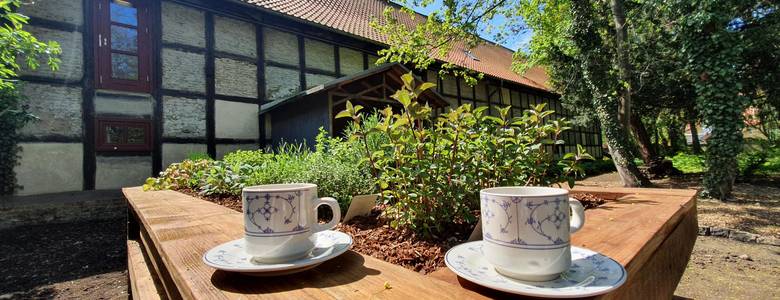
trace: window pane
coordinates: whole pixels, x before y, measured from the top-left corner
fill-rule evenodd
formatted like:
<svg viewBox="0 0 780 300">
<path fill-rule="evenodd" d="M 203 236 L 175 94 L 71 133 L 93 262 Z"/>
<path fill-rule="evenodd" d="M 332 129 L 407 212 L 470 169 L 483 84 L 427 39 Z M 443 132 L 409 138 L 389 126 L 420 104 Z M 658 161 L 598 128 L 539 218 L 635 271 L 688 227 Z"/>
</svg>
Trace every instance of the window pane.
<svg viewBox="0 0 780 300">
<path fill-rule="evenodd" d="M 137 30 L 129 28 L 112 25 L 111 28 L 111 48 L 115 50 L 119 50 L 131 52 L 137 52 Z"/>
<path fill-rule="evenodd" d="M 121 144 L 122 142 L 122 127 L 118 126 L 107 126 L 105 133 L 106 133 L 105 139 L 105 143 L 108 144 Z"/>
<path fill-rule="evenodd" d="M 144 128 L 138 127 L 128 127 L 127 145 L 128 144 L 145 144 L 145 132 Z"/>
<path fill-rule="evenodd" d="M 115 53 L 111 53 L 112 67 L 112 78 L 121 79 L 134 80 L 138 80 L 138 57 L 136 56 L 127 55 Z"/>
<path fill-rule="evenodd" d="M 111 17 L 111 21 L 124 24 L 130 25 L 137 26 L 137 11 L 133 4 L 127 1 L 119 0 L 112 0 L 110 6 Z"/>
</svg>

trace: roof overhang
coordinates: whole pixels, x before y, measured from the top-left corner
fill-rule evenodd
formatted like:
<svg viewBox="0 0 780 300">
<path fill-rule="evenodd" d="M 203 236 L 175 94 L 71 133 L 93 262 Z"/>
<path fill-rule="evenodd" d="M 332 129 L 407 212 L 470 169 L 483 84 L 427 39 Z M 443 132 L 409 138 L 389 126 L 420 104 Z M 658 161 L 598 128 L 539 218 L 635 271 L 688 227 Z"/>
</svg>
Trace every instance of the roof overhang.
<svg viewBox="0 0 780 300">
<path fill-rule="evenodd" d="M 392 63 L 374 67 L 352 75 L 342 77 L 320 85 L 315 86 L 286 98 L 280 99 L 261 105 L 260 114 L 263 114 L 321 93 L 331 93 L 339 96 L 343 99 L 347 99 L 351 98 L 363 100 L 361 96 L 367 94 L 364 92 L 387 88 L 392 92 L 398 89 L 403 84 L 400 77 L 404 74 L 410 73 L 409 69 L 398 63 Z M 421 95 L 421 99 L 433 107 L 445 107 L 449 105 L 439 93 L 432 89 L 430 89 Z M 363 83 L 371 80 L 376 81 L 378 76 L 382 76 L 382 85 Z M 387 98 L 388 90 L 383 90 L 382 94 L 383 98 Z M 419 85 L 423 80 L 416 75 L 415 79 Z M 348 89 L 349 86 L 357 86 L 360 90 Z M 365 96 L 365 98 L 373 99 L 378 98 Z M 384 99 L 386 102 L 391 100 Z M 350 90 L 346 92 L 343 90 Z"/>
</svg>

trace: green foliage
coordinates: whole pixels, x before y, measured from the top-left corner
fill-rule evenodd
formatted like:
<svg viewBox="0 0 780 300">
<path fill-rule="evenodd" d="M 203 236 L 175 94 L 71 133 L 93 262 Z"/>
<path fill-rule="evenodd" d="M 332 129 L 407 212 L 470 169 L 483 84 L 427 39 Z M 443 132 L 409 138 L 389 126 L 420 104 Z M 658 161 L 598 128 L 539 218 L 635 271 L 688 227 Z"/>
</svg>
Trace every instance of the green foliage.
<svg viewBox="0 0 780 300">
<path fill-rule="evenodd" d="M 192 153 L 188 153 L 187 158 L 188 160 L 192 160 L 196 161 L 201 160 L 209 160 L 213 159 L 206 153 L 202 152 L 190 152 Z"/>
<path fill-rule="evenodd" d="M 669 158 L 672 162 L 674 167 L 687 174 L 696 173 L 702 173 L 706 171 L 705 156 L 703 155 L 688 154 L 688 153 L 681 152 L 670 158 Z"/>
<path fill-rule="evenodd" d="M 337 114 L 336 118 L 350 118 L 359 130 L 352 133 L 350 140 L 363 144 L 365 161 L 370 165 L 388 207 L 384 213 L 391 218 L 391 226 L 404 227 L 426 234 L 438 233 L 454 222 L 472 223 L 476 220 L 474 212 L 479 208 L 479 189 L 497 186 L 530 185 L 550 185 L 565 181 L 573 185 L 574 176 L 582 172 L 577 160 L 592 158 L 580 146 L 577 153 L 566 153 L 559 160 L 551 153 L 551 149 L 564 142 L 559 139 L 562 132 L 569 129 L 567 120 L 548 120 L 553 111 L 544 111 L 544 104 L 527 111 L 521 117 L 509 118 L 509 108 L 501 108 L 499 117 L 484 115 L 485 107 L 473 109 L 469 104 L 434 117 L 430 106 L 418 102 L 419 95 L 435 85 L 427 82 L 415 87 L 412 74 L 402 75 L 404 86 L 392 96 L 403 108 L 398 114 L 389 107 L 383 110 L 381 120 L 373 127 L 361 126 L 365 117 L 361 107 L 348 102 L 345 110 Z M 367 145 L 367 137 L 374 134 L 384 135 L 387 143 L 373 149 Z"/>
<path fill-rule="evenodd" d="M 361 149 L 352 143 L 336 138 L 329 137 L 321 129 L 314 152 L 304 145 L 283 144 L 278 147 L 274 153 L 266 153 L 260 150 L 254 151 L 239 150 L 228 154 L 220 161 L 208 159 L 188 160 L 172 165 L 156 178 L 149 178 L 144 186 L 145 190 L 171 189 L 176 190 L 192 190 L 206 196 L 217 195 L 239 197 L 243 187 L 263 184 L 304 182 L 317 184 L 319 196 L 328 196 L 336 198 L 345 212 L 353 196 L 373 193 L 374 182 L 366 165 L 361 163 L 361 158 L 356 149 Z"/>
<path fill-rule="evenodd" d="M 0 196 L 13 194 L 19 187 L 16 182 L 14 168 L 17 164 L 19 148 L 17 145 L 19 129 L 36 118 L 27 111 L 24 97 L 17 92 L 19 83 L 13 79 L 17 77 L 17 73 L 24 65 L 29 69 L 36 69 L 39 65 L 39 59 L 45 59 L 52 70 L 57 70 L 59 61 L 58 55 L 62 52 L 56 42 L 41 43 L 22 27 L 27 24 L 28 17 L 15 12 L 21 3 L 21 0 L 5 0 L 0 2 L 0 18 L 2 25 L 0 29 L 0 183 Z"/>
<path fill-rule="evenodd" d="M 582 173 L 578 178 L 584 178 L 587 176 L 593 176 L 602 174 L 616 171 L 614 163 L 608 158 L 598 159 L 590 161 L 585 161 L 581 162 L 580 166 L 582 169 Z"/>
</svg>

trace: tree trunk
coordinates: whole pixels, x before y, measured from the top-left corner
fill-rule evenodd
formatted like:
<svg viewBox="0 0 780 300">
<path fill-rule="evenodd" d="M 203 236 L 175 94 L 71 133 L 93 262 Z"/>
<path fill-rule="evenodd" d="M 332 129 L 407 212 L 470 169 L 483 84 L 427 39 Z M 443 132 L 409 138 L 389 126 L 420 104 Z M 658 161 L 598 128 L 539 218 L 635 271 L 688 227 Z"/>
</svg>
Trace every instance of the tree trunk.
<svg viewBox="0 0 780 300">
<path fill-rule="evenodd" d="M 670 145 L 670 154 L 674 155 L 675 154 L 681 150 L 680 143 L 681 134 L 680 133 L 680 129 L 678 125 L 680 123 L 672 122 L 671 123 L 668 128 L 669 137 Z"/>
<path fill-rule="evenodd" d="M 648 164 L 652 161 L 658 156 L 652 143 L 649 135 L 646 128 L 640 118 L 634 113 L 631 114 L 630 124 L 635 136 L 640 149 L 640 153 L 645 164 Z"/>
<path fill-rule="evenodd" d="M 632 116 L 631 103 L 631 97 L 632 89 L 631 80 L 632 72 L 629 60 L 629 52 L 627 42 L 627 36 L 626 17 L 624 7 L 623 0 L 610 0 L 610 4 L 613 15 L 614 25 L 616 33 L 616 42 L 617 68 L 619 71 L 621 83 L 619 108 L 618 109 L 618 118 L 621 124 L 625 128 L 629 128 Z"/>
<path fill-rule="evenodd" d="M 702 153 L 702 149 L 698 135 L 695 119 L 689 122 L 689 123 L 692 139 L 692 150 L 693 154 L 697 154 L 697 155 Z"/>
<path fill-rule="evenodd" d="M 618 117 L 619 100 L 612 96 L 614 84 L 610 83 L 610 74 L 612 67 L 611 59 L 599 50 L 605 45 L 593 22 L 591 1 L 572 1 L 571 6 L 573 21 L 570 30 L 572 39 L 579 51 L 576 59 L 581 61 L 583 78 L 591 91 L 593 103 L 606 138 L 612 159 L 625 187 L 636 187 L 650 185 L 649 180 L 642 174 L 634 163 L 630 150 L 627 127 L 622 125 Z M 622 121 L 628 121 L 627 117 Z"/>
</svg>

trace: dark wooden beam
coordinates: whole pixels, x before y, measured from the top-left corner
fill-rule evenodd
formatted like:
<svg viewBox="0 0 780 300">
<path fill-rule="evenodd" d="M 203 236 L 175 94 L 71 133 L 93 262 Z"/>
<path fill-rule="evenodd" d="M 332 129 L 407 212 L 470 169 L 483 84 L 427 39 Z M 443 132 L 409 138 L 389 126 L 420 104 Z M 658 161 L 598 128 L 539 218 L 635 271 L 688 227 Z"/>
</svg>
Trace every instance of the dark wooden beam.
<svg viewBox="0 0 780 300">
<path fill-rule="evenodd" d="M 161 2 L 157 1 L 153 1 L 150 5 L 151 20 L 154 20 L 150 27 L 152 31 L 152 70 L 152 96 L 154 100 L 153 121 L 153 133 L 154 131 L 152 154 L 152 176 L 155 176 L 161 172 L 163 163 L 162 158 L 163 123 L 163 105 L 162 82 L 162 48 L 163 44 L 162 37 L 162 21 Z"/>
<path fill-rule="evenodd" d="M 82 104 L 83 148 L 83 190 L 94 190 L 95 186 L 96 166 L 95 148 L 94 99 L 95 94 L 94 85 L 95 72 L 94 33 L 93 29 L 94 19 L 94 0 L 83 0 L 82 4 L 83 6 L 84 22 L 82 43 L 83 53 Z"/>
<path fill-rule="evenodd" d="M 299 72 L 301 90 L 306 90 L 307 86 L 304 69 L 306 69 L 305 50 L 305 46 L 304 37 L 300 35 L 297 36 L 298 43 L 299 65 L 300 74 Z"/>
<path fill-rule="evenodd" d="M 205 13 L 206 45 L 206 65 L 205 69 L 206 81 L 206 126 L 207 152 L 210 157 L 216 158 L 215 127 L 215 63 L 214 50 L 215 44 L 214 21 L 214 15 L 210 12 Z"/>
<path fill-rule="evenodd" d="M 261 105 L 266 102 L 266 90 L 265 67 L 264 37 L 263 26 L 262 25 L 255 24 L 256 37 L 257 65 L 257 85 L 258 103 Z M 262 114 L 258 116 L 259 136 L 258 135 L 260 149 L 265 148 L 267 144 L 266 129 L 265 124 L 266 114 Z"/>
</svg>

